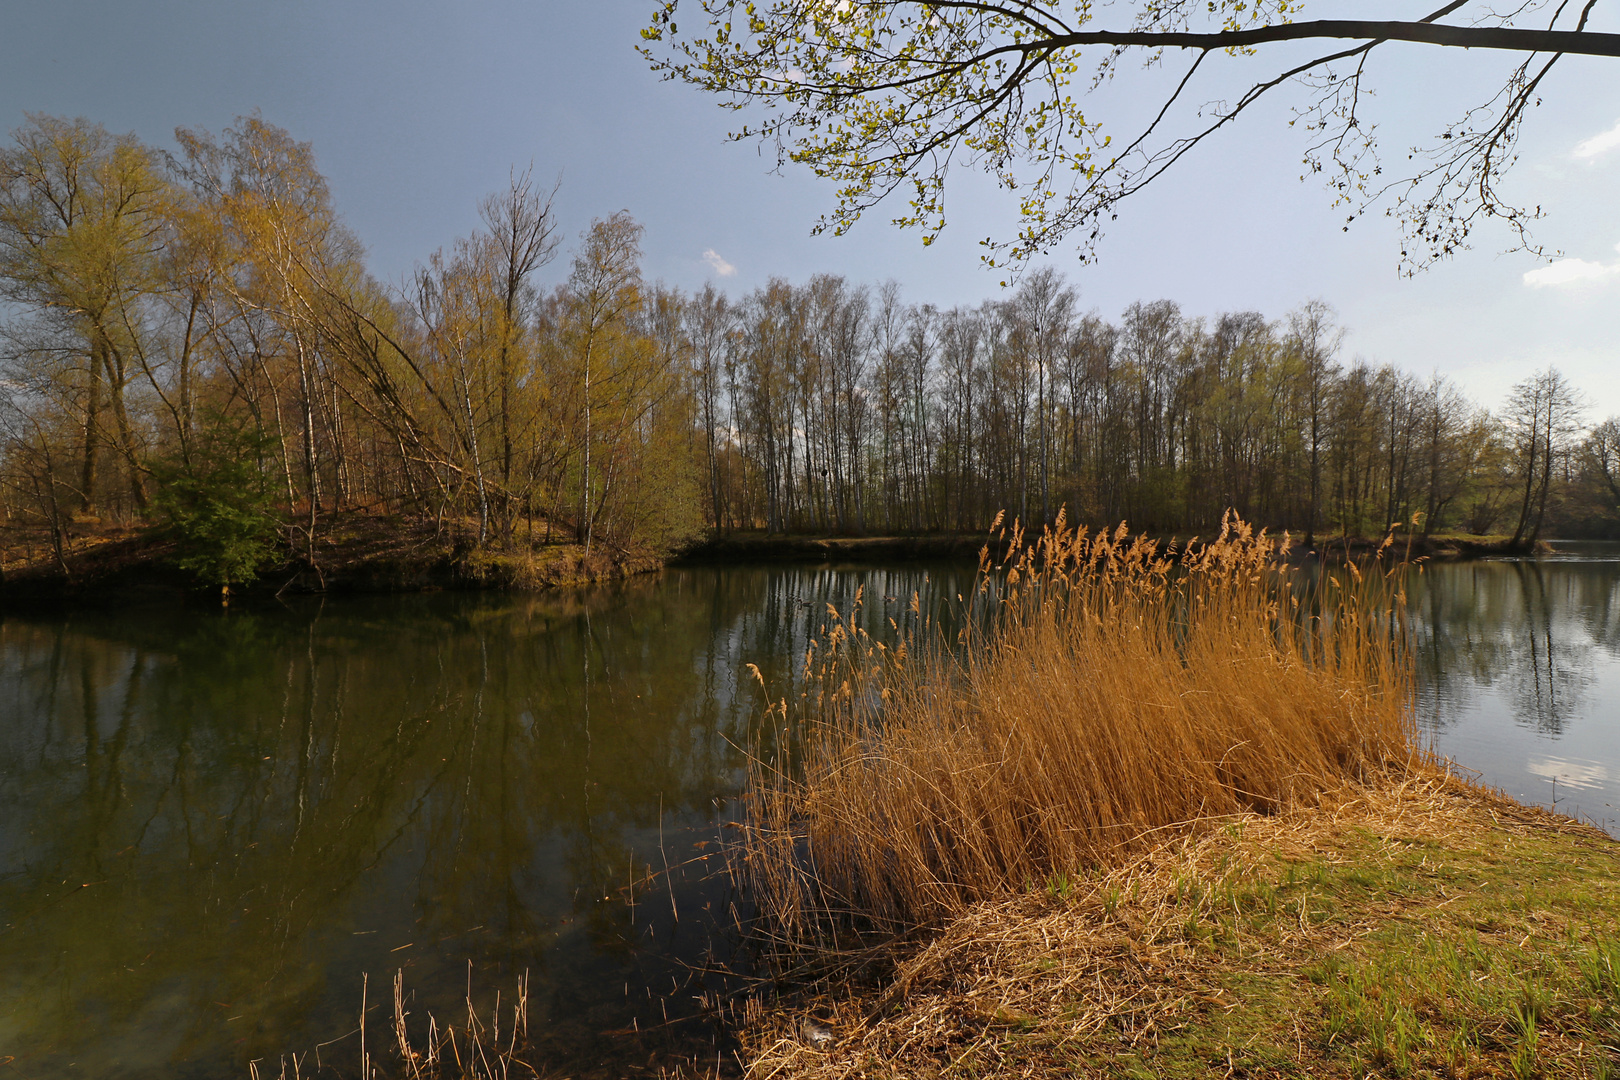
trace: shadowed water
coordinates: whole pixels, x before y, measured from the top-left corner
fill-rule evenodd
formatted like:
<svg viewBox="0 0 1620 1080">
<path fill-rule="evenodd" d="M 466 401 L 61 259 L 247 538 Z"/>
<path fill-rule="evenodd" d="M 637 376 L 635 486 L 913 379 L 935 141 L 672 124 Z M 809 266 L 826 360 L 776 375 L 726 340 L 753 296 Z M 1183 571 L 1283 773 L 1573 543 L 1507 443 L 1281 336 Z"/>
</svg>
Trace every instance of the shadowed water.
<svg viewBox="0 0 1620 1080">
<path fill-rule="evenodd" d="M 530 973 L 530 1028 L 539 1059 L 571 1074 L 630 1075 L 668 1057 L 725 1055 L 694 998 L 726 987 L 711 965 L 737 965 L 728 892 L 708 842 L 728 815 L 763 702 L 750 662 L 776 693 L 790 686 L 811 634 L 864 585 L 874 633 L 919 590 L 927 604 L 968 588 L 963 568 L 682 568 L 589 592 L 518 598 L 444 594 L 315 601 L 248 611 L 156 610 L 0 619 L 0 1077 L 246 1077 L 250 1060 L 274 1076 L 280 1053 L 321 1048 L 322 1060 L 354 1071 L 363 973 L 374 1005 L 398 968 L 414 991 L 413 1017 L 462 1011 L 469 980 L 481 1006 Z M 1441 750 L 1519 797 L 1605 820 L 1620 801 L 1620 547 L 1587 547 L 1548 560 L 1427 566 L 1411 590 L 1423 725 Z"/>
<path fill-rule="evenodd" d="M 929 587 L 926 570 L 682 569 L 587 592 L 520 598 L 446 594 L 319 601 L 247 611 L 156 610 L 0 620 L 0 1076 L 246 1076 L 252 1059 L 274 1076 L 282 1051 L 306 1051 L 356 1028 L 365 972 L 373 1005 L 403 967 L 417 1019 L 462 1015 L 469 980 L 482 1008 L 528 971 L 536 1056 L 574 1073 L 631 1074 L 655 1055 L 713 1056 L 719 1048 L 693 997 L 722 983 L 701 969 L 732 960 L 728 894 L 706 841 L 727 813 L 762 700 L 749 661 L 781 690 L 831 601 L 846 605 L 858 584 L 897 598 Z M 351 1034 L 319 1053 L 355 1072 L 359 1037 Z M 388 1016 L 370 1014 L 374 1041 Z M 651 867 L 661 876 L 632 892 Z"/>
</svg>

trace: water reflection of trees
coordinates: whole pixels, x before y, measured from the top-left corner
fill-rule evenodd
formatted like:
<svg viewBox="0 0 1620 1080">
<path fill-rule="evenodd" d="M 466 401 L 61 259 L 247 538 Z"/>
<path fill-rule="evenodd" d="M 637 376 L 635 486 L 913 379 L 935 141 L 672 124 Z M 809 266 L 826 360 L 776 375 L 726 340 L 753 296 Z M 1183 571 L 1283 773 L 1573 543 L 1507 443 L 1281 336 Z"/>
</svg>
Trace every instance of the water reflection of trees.
<svg viewBox="0 0 1620 1080">
<path fill-rule="evenodd" d="M 1420 687 L 1420 713 L 1432 731 L 1448 727 L 1486 690 L 1502 692 L 1517 722 L 1545 734 L 1559 735 L 1586 707 L 1585 696 L 1599 662 L 1620 657 L 1620 617 L 1615 600 L 1620 581 L 1613 563 L 1542 562 L 1522 560 L 1431 565 L 1413 579 L 1410 610 Z"/>
<path fill-rule="evenodd" d="M 762 569 L 682 571 L 579 595 L 511 600 L 441 596 L 348 601 L 253 613 L 108 615 L 0 623 L 0 886 L 1 1030 L 44 1072 L 61 1055 L 107 1054 L 102 1074 L 137 1073 L 185 1061 L 204 1071 L 231 1060 L 332 1036 L 354 1009 L 358 973 L 404 965 L 416 986 L 460 986 L 467 962 L 534 969 L 537 1016 L 605 1026 L 622 1001 L 636 936 L 616 890 L 644 865 L 658 862 L 658 834 L 692 841 L 736 786 L 760 701 L 744 663 L 759 662 L 774 690 L 787 684 L 829 601 L 847 605 L 857 579 L 897 597 L 923 585 L 921 573 Z"/>
</svg>

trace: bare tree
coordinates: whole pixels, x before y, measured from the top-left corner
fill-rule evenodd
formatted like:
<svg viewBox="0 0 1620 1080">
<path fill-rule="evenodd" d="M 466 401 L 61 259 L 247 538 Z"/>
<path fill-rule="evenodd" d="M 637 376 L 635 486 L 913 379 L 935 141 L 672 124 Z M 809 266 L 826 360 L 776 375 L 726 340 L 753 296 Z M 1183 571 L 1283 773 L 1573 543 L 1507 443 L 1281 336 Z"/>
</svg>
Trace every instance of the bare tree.
<svg viewBox="0 0 1620 1080">
<path fill-rule="evenodd" d="M 1037 432 L 1042 525 L 1052 521 L 1050 470 L 1051 447 L 1049 434 L 1051 405 L 1049 386 L 1051 374 L 1072 331 L 1073 314 L 1078 298 L 1074 290 L 1054 268 L 1042 267 L 1026 277 L 1013 299 L 1014 308 L 1037 374 Z"/>
<path fill-rule="evenodd" d="M 1302 366 L 1307 426 L 1307 443 L 1309 455 L 1308 494 L 1304 542 L 1307 548 L 1314 546 L 1316 529 L 1320 516 L 1321 494 L 1321 461 L 1326 433 L 1325 426 L 1328 387 L 1337 368 L 1332 359 L 1342 339 L 1342 331 L 1335 328 L 1333 310 L 1325 301 L 1316 300 L 1308 302 L 1290 316 L 1290 346 L 1297 351 Z"/>
<path fill-rule="evenodd" d="M 1515 385 L 1504 414 L 1517 450 L 1522 494 L 1512 545 L 1534 546 L 1540 535 L 1557 457 L 1568 452 L 1580 431 L 1579 421 L 1585 407 L 1584 397 L 1554 368 L 1549 368 Z"/>
<path fill-rule="evenodd" d="M 722 444 L 734 438 L 730 430 L 722 430 L 722 389 L 734 335 L 735 313 L 727 297 L 709 284 L 692 298 L 685 310 L 687 334 L 694 350 L 694 375 L 697 381 L 698 410 L 703 431 L 711 524 L 717 531 L 722 528 L 724 479 L 722 475 L 721 452 Z"/>
<path fill-rule="evenodd" d="M 544 192 L 534 186 L 531 169 L 513 173 L 507 190 L 487 196 L 479 207 L 488 240 L 498 255 L 500 316 L 496 365 L 499 393 L 502 484 L 510 486 L 513 481 L 517 433 L 513 414 L 520 355 L 528 322 L 526 307 L 533 299 L 530 277 L 554 257 L 560 242 L 552 206 L 559 184 Z"/>
<path fill-rule="evenodd" d="M 1611 509 L 1620 510 L 1620 417 L 1611 417 L 1592 429 L 1584 445 L 1585 454 L 1588 462 L 1606 489 L 1612 503 Z"/>
</svg>

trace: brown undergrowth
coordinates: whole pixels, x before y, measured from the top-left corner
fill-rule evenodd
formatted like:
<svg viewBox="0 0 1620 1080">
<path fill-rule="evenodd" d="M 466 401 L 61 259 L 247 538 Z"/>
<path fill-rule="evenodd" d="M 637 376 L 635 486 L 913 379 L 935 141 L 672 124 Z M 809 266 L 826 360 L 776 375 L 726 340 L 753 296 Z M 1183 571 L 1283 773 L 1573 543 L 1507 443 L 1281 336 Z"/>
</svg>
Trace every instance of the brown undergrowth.
<svg viewBox="0 0 1620 1080">
<path fill-rule="evenodd" d="M 581 544 L 543 538 L 533 530 L 522 530 L 507 542 L 479 541 L 476 519 L 425 520 L 356 509 L 329 513 L 322 520 L 312 552 L 302 535 L 284 534 L 275 562 L 264 569 L 256 581 L 231 588 L 236 597 L 342 592 L 375 593 L 457 590 L 538 591 L 586 585 L 654 571 L 664 565 L 667 553 L 648 549 L 626 550 L 599 545 L 588 555 Z M 52 602 L 78 600 L 94 603 L 183 598 L 198 588 L 192 576 L 175 565 L 178 552 L 174 540 L 160 528 L 119 528 L 85 524 L 57 557 L 47 538 L 35 532 L 0 529 L 0 602 Z"/>
</svg>

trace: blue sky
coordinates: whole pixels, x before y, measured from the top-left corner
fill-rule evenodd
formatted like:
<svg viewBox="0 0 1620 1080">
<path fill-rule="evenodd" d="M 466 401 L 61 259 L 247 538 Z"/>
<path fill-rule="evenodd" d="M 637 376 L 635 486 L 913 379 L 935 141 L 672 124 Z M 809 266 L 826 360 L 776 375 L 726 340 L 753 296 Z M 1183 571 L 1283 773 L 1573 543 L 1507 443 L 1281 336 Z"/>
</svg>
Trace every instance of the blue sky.
<svg viewBox="0 0 1620 1080">
<path fill-rule="evenodd" d="M 541 178 L 562 177 L 557 206 L 570 239 L 597 217 L 625 208 L 646 226 L 646 272 L 688 290 L 709 279 L 737 294 L 778 275 L 797 280 L 824 270 L 867 282 L 896 278 L 910 299 L 950 306 L 996 296 L 1000 275 L 980 269 L 978 238 L 1013 227 L 1008 197 L 978 176 L 960 174 L 950 196 L 951 227 L 931 249 L 872 215 L 847 238 L 809 236 L 815 217 L 831 207 L 831 187 L 798 170 L 774 175 L 769 151 L 724 141 L 740 119 L 686 86 L 658 81 L 634 50 L 652 0 L 257 0 L 7 0 L 0 18 L 0 125 L 10 131 L 30 112 L 85 117 L 167 147 L 177 125 L 218 129 L 252 109 L 313 144 L 342 214 L 367 247 L 373 272 L 396 282 L 431 251 L 476 227 L 476 201 L 530 161 Z M 1343 354 L 1451 376 L 1484 405 L 1496 406 L 1513 382 L 1553 362 L 1593 399 L 1592 419 L 1620 412 L 1620 60 L 1565 59 L 1527 126 L 1510 188 L 1548 211 L 1537 235 L 1568 258 L 1549 269 L 1525 254 L 1503 254 L 1507 233 L 1482 231 L 1474 249 L 1412 281 L 1397 276 L 1398 233 L 1383 218 L 1365 218 L 1348 233 L 1319 183 L 1299 180 L 1302 143 L 1287 126 L 1286 98 L 1257 111 L 1120 212 L 1093 266 L 1081 266 L 1064 250 L 1050 256 L 1080 289 L 1082 305 L 1114 318 L 1131 300 L 1176 299 L 1192 315 L 1253 308 L 1276 318 L 1309 297 L 1328 299 L 1350 331 Z M 1374 107 L 1389 158 L 1435 131 L 1473 96 L 1482 99 L 1511 60 L 1479 52 L 1384 46 Z M 1311 5 L 1311 14 L 1411 15 L 1420 5 L 1365 0 Z M 1122 84 L 1101 104 L 1131 116 L 1155 100 Z M 1223 96 L 1245 72 L 1202 88 L 1197 101 Z M 1620 30 L 1614 12 L 1601 12 L 1594 29 Z M 567 255 L 542 273 L 562 279 Z"/>
</svg>

